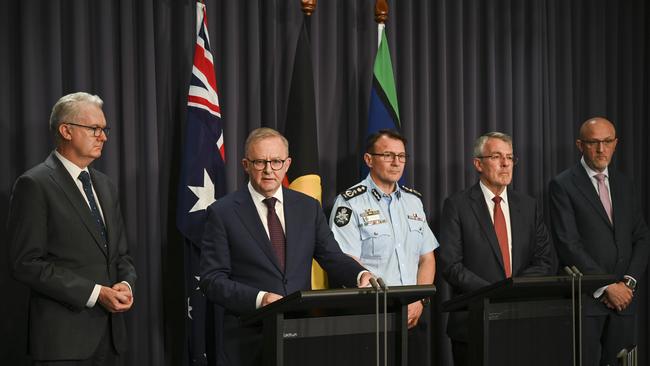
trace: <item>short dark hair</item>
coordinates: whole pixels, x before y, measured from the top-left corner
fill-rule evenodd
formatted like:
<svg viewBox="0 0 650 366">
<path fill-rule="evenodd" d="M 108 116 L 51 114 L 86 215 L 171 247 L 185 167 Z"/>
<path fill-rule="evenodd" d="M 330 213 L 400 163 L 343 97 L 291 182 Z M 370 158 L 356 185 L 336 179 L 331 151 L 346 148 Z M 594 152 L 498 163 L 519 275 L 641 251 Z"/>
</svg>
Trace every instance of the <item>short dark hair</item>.
<svg viewBox="0 0 650 366">
<path fill-rule="evenodd" d="M 400 140 L 404 144 L 405 148 L 407 144 L 407 139 L 403 136 L 396 130 L 392 129 L 381 129 L 373 133 L 367 137 L 365 151 L 367 153 L 371 153 L 377 140 L 383 136 L 393 139 Z"/>
</svg>

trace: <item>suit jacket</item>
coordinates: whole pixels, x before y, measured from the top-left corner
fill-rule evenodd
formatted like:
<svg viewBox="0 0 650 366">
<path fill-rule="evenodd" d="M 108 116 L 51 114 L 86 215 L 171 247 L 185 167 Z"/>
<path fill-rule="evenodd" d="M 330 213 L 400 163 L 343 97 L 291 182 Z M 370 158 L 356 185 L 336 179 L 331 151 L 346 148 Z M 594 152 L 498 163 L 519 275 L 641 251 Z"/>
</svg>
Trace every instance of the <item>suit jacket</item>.
<svg viewBox="0 0 650 366">
<path fill-rule="evenodd" d="M 442 216 L 439 255 L 439 261 L 443 276 L 452 287 L 452 296 L 457 296 L 483 287 L 505 279 L 505 271 L 496 233 L 481 189 L 478 183 L 467 190 L 458 193 L 445 200 Z M 508 189 L 512 244 L 511 257 L 513 277 L 528 276 L 543 276 L 555 273 L 555 260 L 551 244 L 550 236 L 543 222 L 541 213 L 538 209 L 533 198 Z M 447 331 L 453 340 L 467 341 L 467 312 L 455 312 L 450 314 Z"/>
<path fill-rule="evenodd" d="M 574 265 L 585 274 L 614 274 L 622 279 L 623 275 L 629 275 L 640 281 L 645 270 L 648 258 L 649 232 L 643 218 L 638 198 L 635 194 L 632 182 L 623 175 L 609 167 L 609 181 L 613 212 L 613 226 L 610 221 L 597 193 L 584 167 L 579 162 L 577 165 L 564 171 L 552 180 L 549 187 L 552 230 L 557 251 L 562 265 Z M 603 315 L 612 311 L 589 294 L 583 304 L 585 315 Z M 623 313 L 633 313 L 636 307 L 636 297 L 632 303 Z"/>
<path fill-rule="evenodd" d="M 311 197 L 283 187 L 286 246 L 285 273 L 281 271 L 270 242 L 246 185 L 238 191 L 228 195 L 209 206 L 202 245 L 200 286 L 209 299 L 225 309 L 223 331 L 224 344 L 220 358 L 224 364 L 239 365 L 260 365 L 261 333 L 260 328 L 240 326 L 237 316 L 255 311 L 256 299 L 259 291 L 273 292 L 284 296 L 300 290 L 309 290 L 311 286 L 311 262 L 314 257 L 334 281 L 352 287 L 356 287 L 356 277 L 364 268 L 341 251 L 330 230 L 319 203 Z"/>
<path fill-rule="evenodd" d="M 29 316 L 29 352 L 35 360 L 84 359 L 90 357 L 97 347 L 108 325 L 112 327 L 113 341 L 119 353 L 126 349 L 126 332 L 123 314 L 110 314 L 98 303 L 92 308 L 85 307 L 95 284 L 110 286 L 124 280 L 134 287 L 136 276 L 132 260 L 129 255 L 124 226 L 116 190 L 105 175 L 93 169 L 89 169 L 93 185 L 102 208 L 109 241 L 107 252 L 103 247 L 101 235 L 92 216 L 86 200 L 59 159 L 52 153 L 44 162 L 31 169 L 17 179 L 13 189 L 8 220 L 8 228 L 10 247 L 10 264 L 14 277 L 30 287 Z"/>
</svg>

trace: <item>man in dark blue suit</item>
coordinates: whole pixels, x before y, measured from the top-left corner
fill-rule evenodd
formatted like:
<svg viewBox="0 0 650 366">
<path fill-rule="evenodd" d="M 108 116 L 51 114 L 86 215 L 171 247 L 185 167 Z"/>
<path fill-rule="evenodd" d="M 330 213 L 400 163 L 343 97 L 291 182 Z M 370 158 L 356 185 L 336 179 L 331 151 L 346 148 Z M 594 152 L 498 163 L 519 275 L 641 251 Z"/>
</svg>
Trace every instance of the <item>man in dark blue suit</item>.
<svg viewBox="0 0 650 366">
<path fill-rule="evenodd" d="M 617 281 L 586 296 L 583 302 L 583 365 L 615 365 L 618 351 L 636 343 L 636 325 L 635 316 L 637 304 L 634 292 L 647 266 L 650 236 L 642 215 L 640 205 L 631 180 L 609 166 L 618 141 L 614 125 L 604 117 L 590 118 L 582 124 L 576 144 L 582 156 L 579 163 L 561 173 L 552 180 L 549 186 L 552 229 L 558 254 L 563 265 L 574 265 L 585 274 L 616 274 Z"/>
<path fill-rule="evenodd" d="M 200 286 L 209 299 L 224 308 L 223 331 L 223 345 L 218 358 L 219 365 L 261 365 L 261 329 L 257 327 L 246 327 L 239 324 L 238 317 L 274 302 L 293 292 L 310 289 L 312 257 L 316 259 L 334 282 L 343 284 L 349 287 L 366 286 L 371 276 L 362 266 L 341 251 L 328 225 L 318 201 L 306 195 L 282 187 L 282 182 L 291 163 L 288 142 L 279 132 L 268 128 L 260 128 L 251 132 L 246 141 L 245 154 L 242 164 L 250 179 L 247 186 L 218 200 L 209 207 L 202 245 Z"/>
<path fill-rule="evenodd" d="M 550 275 L 555 272 L 555 260 L 551 248 L 550 236 L 543 222 L 541 211 L 537 208 L 535 199 L 507 188 L 512 179 L 513 168 L 516 162 L 510 136 L 497 132 L 490 132 L 478 138 L 475 142 L 473 164 L 480 176 L 479 182 L 466 190 L 453 195 L 444 201 L 440 236 L 439 261 L 443 276 L 452 287 L 454 296 L 470 292 L 512 276 L 537 276 Z M 468 337 L 467 312 L 455 312 L 450 314 L 447 331 L 452 341 L 452 348 L 455 366 L 467 365 Z"/>
</svg>

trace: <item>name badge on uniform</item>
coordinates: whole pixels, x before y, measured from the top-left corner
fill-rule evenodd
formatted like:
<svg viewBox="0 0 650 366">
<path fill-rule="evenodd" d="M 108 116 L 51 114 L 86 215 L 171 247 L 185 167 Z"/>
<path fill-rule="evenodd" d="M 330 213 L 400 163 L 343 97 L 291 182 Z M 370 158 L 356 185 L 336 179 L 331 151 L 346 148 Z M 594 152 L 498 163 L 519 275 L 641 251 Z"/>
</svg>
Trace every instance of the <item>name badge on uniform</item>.
<svg viewBox="0 0 650 366">
<path fill-rule="evenodd" d="M 361 219 L 362 217 L 363 222 L 362 224 L 363 226 L 380 224 L 386 222 L 386 220 L 382 218 L 381 214 L 379 210 L 367 209 L 362 213 L 360 215 Z"/>
<path fill-rule="evenodd" d="M 424 218 L 420 216 L 419 217 L 417 213 L 415 213 L 407 215 L 407 218 L 411 220 L 422 221 L 424 221 Z"/>
</svg>

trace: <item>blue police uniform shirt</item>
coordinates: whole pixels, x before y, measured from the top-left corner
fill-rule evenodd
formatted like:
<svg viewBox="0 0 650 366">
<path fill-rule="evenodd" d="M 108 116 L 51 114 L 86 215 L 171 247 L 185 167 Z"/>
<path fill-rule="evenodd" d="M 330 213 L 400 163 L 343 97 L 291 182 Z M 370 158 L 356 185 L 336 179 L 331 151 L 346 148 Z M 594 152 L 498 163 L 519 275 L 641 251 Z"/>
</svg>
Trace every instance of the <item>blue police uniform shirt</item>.
<svg viewBox="0 0 650 366">
<path fill-rule="evenodd" d="M 348 189 L 337 197 L 330 218 L 330 226 L 343 252 L 359 259 L 362 265 L 385 281 L 387 285 L 415 285 L 417 281 L 417 273 L 420 256 L 439 248 L 439 244 L 428 225 L 419 193 L 411 189 L 397 185 L 397 190 L 389 195 L 382 192 L 369 175 L 360 184 Z"/>
</svg>

